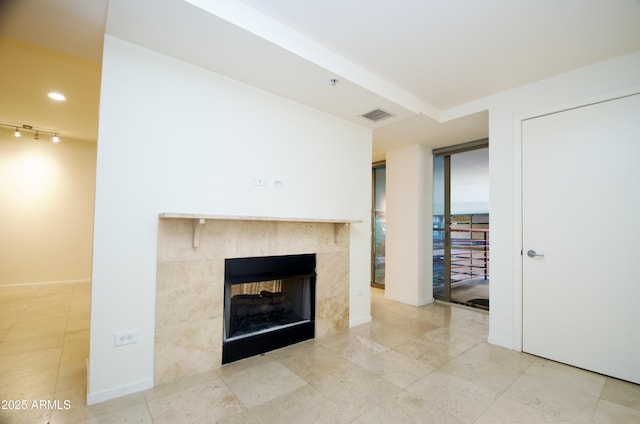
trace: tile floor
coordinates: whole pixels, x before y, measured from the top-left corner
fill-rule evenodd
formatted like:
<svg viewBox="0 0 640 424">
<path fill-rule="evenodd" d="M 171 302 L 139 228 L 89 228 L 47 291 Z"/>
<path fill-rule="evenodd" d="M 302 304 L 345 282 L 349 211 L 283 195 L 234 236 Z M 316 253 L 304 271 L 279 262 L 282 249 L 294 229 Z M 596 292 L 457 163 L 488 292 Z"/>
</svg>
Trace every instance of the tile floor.
<svg viewBox="0 0 640 424">
<path fill-rule="evenodd" d="M 392 423 L 640 423 L 640 386 L 486 344 L 488 315 L 484 312 L 439 303 L 417 308 L 385 300 L 381 290 L 372 289 L 372 322 L 325 338 L 310 341 L 224 366 L 219 369 L 129 396 L 88 407 L 83 402 L 84 382 L 78 370 L 87 352 L 88 294 L 85 288 L 66 288 L 20 293 L 0 292 L 0 371 L 2 399 L 47 399 L 60 401 L 58 409 L 0 410 L 0 424 L 27 423 L 156 423 L 353 423 L 357 424 Z M 65 400 L 70 401 L 71 409 L 65 410 Z"/>
<path fill-rule="evenodd" d="M 489 299 L 489 294 L 490 280 L 478 279 L 468 280 L 452 284 L 451 291 L 451 298 L 452 302 L 464 304 L 470 300 L 475 299 Z M 476 306 L 486 310 L 488 309 L 481 306 Z M 470 307 L 474 305 L 466 305 Z"/>
<path fill-rule="evenodd" d="M 86 361 L 89 355 L 90 283 L 69 285 L 49 286 L 0 287 L 0 402 L 0 424 L 27 423 L 47 423 L 52 412 L 51 407 L 55 399 L 70 400 L 73 407 L 84 404 L 86 393 Z"/>
</svg>

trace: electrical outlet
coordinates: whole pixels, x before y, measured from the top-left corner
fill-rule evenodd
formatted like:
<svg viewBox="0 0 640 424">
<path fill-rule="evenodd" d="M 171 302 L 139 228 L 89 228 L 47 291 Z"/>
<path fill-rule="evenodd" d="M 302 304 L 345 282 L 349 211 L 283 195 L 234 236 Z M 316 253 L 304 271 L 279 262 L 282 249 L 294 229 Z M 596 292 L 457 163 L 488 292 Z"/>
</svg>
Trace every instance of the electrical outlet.
<svg viewBox="0 0 640 424">
<path fill-rule="evenodd" d="M 123 332 L 116 332 L 114 339 L 114 346 L 120 346 L 130 344 L 134 344 L 138 342 L 139 332 L 137 331 L 127 331 Z"/>
</svg>

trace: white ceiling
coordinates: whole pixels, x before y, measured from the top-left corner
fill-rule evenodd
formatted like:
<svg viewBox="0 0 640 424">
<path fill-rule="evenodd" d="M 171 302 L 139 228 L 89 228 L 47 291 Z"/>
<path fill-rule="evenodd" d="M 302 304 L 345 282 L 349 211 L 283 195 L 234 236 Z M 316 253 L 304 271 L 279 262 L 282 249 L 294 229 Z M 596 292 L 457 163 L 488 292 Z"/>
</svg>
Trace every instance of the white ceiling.
<svg viewBox="0 0 640 424">
<path fill-rule="evenodd" d="M 482 111 L 450 121 L 443 120 L 464 104 L 563 72 L 640 49 L 640 0 L 459 0 L 453 1 L 399 0 L 235 0 L 0 0 L 0 36 L 15 38 L 88 61 L 100 61 L 103 33 L 119 37 L 242 81 L 373 129 L 375 150 L 385 151 L 416 142 L 437 148 L 488 136 L 488 114 Z M 0 104 L 0 122 L 19 118 L 35 125 L 46 116 L 47 105 L 35 107 L 41 100 L 35 92 L 27 99 L 15 99 L 32 104 L 33 116 L 15 116 L 5 97 Z M 97 139 L 97 118 L 92 123 L 93 129 L 81 129 L 77 111 L 63 118 L 61 112 L 57 127 L 81 139 Z M 97 82 L 75 78 L 76 90 L 96 92 L 94 104 L 84 104 L 97 115 Z M 395 116 L 372 124 L 360 115 L 379 107 Z M 19 74 L 0 77 L 0 94 L 21 78 Z M 42 66 L 40 79 L 48 79 L 47 67 Z M 110 16 L 105 29 L 107 4 Z M 334 78 L 340 81 L 334 86 L 328 81 Z M 21 86 L 31 85 L 22 79 Z"/>
</svg>

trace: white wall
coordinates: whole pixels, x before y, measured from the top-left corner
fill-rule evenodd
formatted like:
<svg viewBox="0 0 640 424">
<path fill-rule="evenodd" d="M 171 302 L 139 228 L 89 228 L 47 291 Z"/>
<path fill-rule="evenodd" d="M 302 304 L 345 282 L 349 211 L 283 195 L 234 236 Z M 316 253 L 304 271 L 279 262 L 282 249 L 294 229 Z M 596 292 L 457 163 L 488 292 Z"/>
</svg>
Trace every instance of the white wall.
<svg viewBox="0 0 640 424">
<path fill-rule="evenodd" d="M 414 305 L 422 305 L 433 301 L 432 278 L 432 193 L 433 157 L 429 148 L 419 145 L 414 145 L 408 147 L 388 152 L 386 162 L 387 203 L 386 220 L 386 258 L 385 281 L 385 297 L 394 300 Z"/>
<path fill-rule="evenodd" d="M 522 119 L 602 100 L 633 92 L 640 92 L 640 51 L 636 53 L 590 66 L 551 78 L 498 95 L 477 103 L 472 107 L 489 108 L 490 148 L 490 217 L 491 239 L 491 304 L 489 341 L 508 348 L 521 349 L 522 258 L 520 252 L 522 248 L 521 231 L 521 172 L 520 145 L 521 141 L 520 126 Z"/>
<path fill-rule="evenodd" d="M 0 285 L 18 285 L 38 283 L 52 284 L 89 281 L 91 276 L 92 236 L 96 157 L 96 144 L 64 138 L 61 143 L 55 144 L 48 140 L 49 136 L 42 136 L 39 141 L 33 140 L 33 134 L 26 133 L 18 140 L 13 135 L 13 129 L 2 127 L 0 134 Z"/>
<path fill-rule="evenodd" d="M 157 227 L 158 213 L 169 212 L 288 217 L 358 219 L 364 223 L 351 225 L 351 325 L 370 320 L 368 287 L 370 280 L 371 131 L 367 129 L 283 99 L 235 81 L 108 36 L 105 40 L 98 151 L 94 247 L 89 402 L 93 403 L 147 388 L 152 385 Z M 113 341 L 115 331 L 140 330 L 139 344 L 114 348 Z M 285 181 L 285 188 L 255 186 L 253 182 L 257 177 Z"/>
</svg>

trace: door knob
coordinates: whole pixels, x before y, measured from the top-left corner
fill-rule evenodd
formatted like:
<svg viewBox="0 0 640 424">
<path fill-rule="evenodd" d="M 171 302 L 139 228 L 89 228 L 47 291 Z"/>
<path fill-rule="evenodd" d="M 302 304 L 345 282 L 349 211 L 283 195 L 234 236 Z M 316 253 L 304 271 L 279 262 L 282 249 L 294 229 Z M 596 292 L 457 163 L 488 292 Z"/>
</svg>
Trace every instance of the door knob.
<svg viewBox="0 0 640 424">
<path fill-rule="evenodd" d="M 530 258 L 537 257 L 544 257 L 544 254 L 539 254 L 534 250 L 528 250 L 527 252 L 527 256 L 532 257 Z"/>
</svg>

